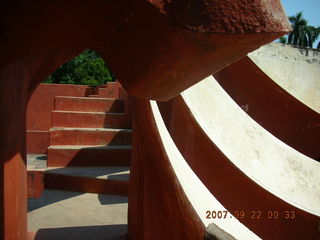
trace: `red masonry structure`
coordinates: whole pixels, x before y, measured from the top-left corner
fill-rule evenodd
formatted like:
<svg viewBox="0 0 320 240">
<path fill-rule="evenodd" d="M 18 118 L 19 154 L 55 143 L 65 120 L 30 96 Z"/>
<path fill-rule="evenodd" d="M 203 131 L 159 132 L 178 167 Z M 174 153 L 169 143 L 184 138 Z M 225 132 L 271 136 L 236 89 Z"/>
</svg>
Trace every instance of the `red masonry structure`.
<svg viewBox="0 0 320 240">
<path fill-rule="evenodd" d="M 43 144 L 40 149 L 46 145 L 49 115 L 53 108 L 53 97 L 57 96 L 52 89 L 47 92 L 48 99 L 42 104 L 42 110 L 37 110 L 28 117 L 45 116 L 38 126 L 27 126 L 26 120 L 28 103 L 39 83 L 60 66 L 86 49 L 93 49 L 106 61 L 129 95 L 142 99 L 163 101 L 171 99 L 187 88 L 241 58 L 248 53 L 288 32 L 290 27 L 279 0 L 256 0 L 252 1 L 232 0 L 223 1 L 217 0 L 198 1 L 194 0 L 183 1 L 133 0 L 106 1 L 94 0 L 89 2 L 72 0 L 68 1 L 37 1 L 31 2 L 14 0 L 0 2 L 0 79 L 1 83 L 0 94 L 0 227 L 0 238 L 7 240 L 24 240 L 32 236 L 27 234 L 27 182 L 26 159 L 26 131 L 29 127 L 28 136 Z M 163 230 L 161 226 L 173 227 L 176 234 L 172 239 L 203 239 L 204 228 L 196 217 L 187 197 L 183 192 L 169 165 L 161 165 L 158 161 L 150 162 L 152 154 L 157 154 L 155 159 L 167 162 L 168 158 L 158 149 L 150 149 L 149 153 L 142 151 L 134 157 L 131 188 L 141 191 L 154 189 L 156 195 L 145 195 L 143 209 L 138 194 L 132 196 L 129 215 L 129 236 L 133 239 L 159 239 L 170 239 L 169 232 L 164 232 L 164 238 L 159 235 Z M 77 117 L 82 127 L 87 127 L 87 114 L 81 113 L 77 116 L 56 109 L 51 120 L 56 126 L 73 127 L 73 123 Z M 170 176 L 162 182 L 158 181 L 158 191 L 151 186 L 151 182 L 146 181 L 143 187 L 143 175 L 136 171 L 144 168 L 149 163 L 162 167 L 159 177 Z M 97 114 L 94 127 L 108 126 L 115 127 L 119 123 L 121 128 L 127 126 L 126 120 L 119 114 Z M 133 223 L 131 213 L 136 213 L 135 217 L 146 215 L 157 206 L 163 207 L 164 211 L 160 211 L 159 220 L 146 218 L 144 229 L 141 222 Z M 141 130 L 151 138 L 155 133 L 141 126 Z M 145 172 L 147 180 L 158 177 L 150 172 Z M 85 93 L 85 89 L 79 87 L 75 94 Z M 58 153 L 65 162 L 66 153 Z M 139 111 L 143 111 L 142 107 L 146 104 L 141 102 Z M 36 147 L 31 144 L 27 147 L 31 149 Z M 151 111 L 147 109 L 145 113 L 150 115 Z M 155 206 L 150 203 L 156 199 Z M 154 124 L 150 121 L 146 126 Z M 137 147 L 141 148 L 138 140 Z"/>
</svg>

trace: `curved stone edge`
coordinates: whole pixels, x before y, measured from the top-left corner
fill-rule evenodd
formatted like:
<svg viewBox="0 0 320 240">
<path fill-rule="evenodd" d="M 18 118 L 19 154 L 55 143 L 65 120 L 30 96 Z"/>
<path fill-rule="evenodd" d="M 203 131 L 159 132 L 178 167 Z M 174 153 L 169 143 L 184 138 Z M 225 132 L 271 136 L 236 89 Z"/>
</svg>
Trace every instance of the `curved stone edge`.
<svg viewBox="0 0 320 240">
<path fill-rule="evenodd" d="M 318 143 L 318 139 L 320 139 L 320 115 L 301 102 L 282 88 L 260 69 L 249 57 L 245 57 L 218 72 L 214 74 L 215 78 L 224 89 L 245 112 L 272 134 L 290 146 L 304 154 L 314 159 L 320 159 L 320 151 Z M 276 53 L 280 46 L 276 48 L 272 48 Z M 307 75 L 313 73 L 304 72 Z M 268 65 L 265 63 L 259 63 L 264 65 Z"/>
<path fill-rule="evenodd" d="M 279 43 L 271 43 L 261 47 L 253 52 L 249 53 L 248 56 L 266 75 L 290 94 L 316 112 L 320 114 L 320 50 L 314 49 L 307 49 Z"/>
</svg>

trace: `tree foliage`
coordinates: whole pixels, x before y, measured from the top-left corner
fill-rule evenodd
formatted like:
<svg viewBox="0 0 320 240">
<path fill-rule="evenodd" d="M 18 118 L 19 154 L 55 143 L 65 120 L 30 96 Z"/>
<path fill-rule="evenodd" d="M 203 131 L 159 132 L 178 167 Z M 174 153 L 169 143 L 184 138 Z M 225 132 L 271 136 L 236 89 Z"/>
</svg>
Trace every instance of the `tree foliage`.
<svg viewBox="0 0 320 240">
<path fill-rule="evenodd" d="M 114 81 L 115 77 L 109 69 L 101 57 L 91 50 L 86 50 L 78 56 L 61 66 L 44 81 L 45 83 L 66 84 L 79 84 L 83 85 L 96 86 L 101 85 L 107 82 Z"/>
<path fill-rule="evenodd" d="M 297 46 L 306 47 L 312 48 L 314 43 L 320 35 L 320 27 L 316 27 L 308 25 L 308 21 L 307 20 L 303 18 L 302 12 L 300 12 L 295 15 L 288 18 L 290 22 L 292 27 L 292 31 L 286 36 L 288 37 L 280 37 L 279 42 L 293 45 Z M 320 45 L 318 44 L 317 48 L 319 49 Z"/>
<path fill-rule="evenodd" d="M 285 36 L 281 36 L 279 39 L 280 44 L 281 43 L 284 43 L 285 45 L 286 41 L 287 41 Z"/>
</svg>

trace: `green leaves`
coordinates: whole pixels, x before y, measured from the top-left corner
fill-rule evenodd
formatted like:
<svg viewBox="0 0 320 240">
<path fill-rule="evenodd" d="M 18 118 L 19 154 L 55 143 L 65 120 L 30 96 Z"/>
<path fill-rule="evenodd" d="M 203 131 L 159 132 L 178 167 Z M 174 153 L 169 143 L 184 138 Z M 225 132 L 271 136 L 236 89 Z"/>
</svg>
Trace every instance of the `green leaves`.
<svg viewBox="0 0 320 240">
<path fill-rule="evenodd" d="M 45 83 L 68 84 L 79 84 L 83 85 L 96 86 L 101 85 L 107 82 L 114 81 L 115 78 L 101 57 L 97 55 L 94 51 L 90 50 L 86 50 L 86 51 L 60 67 L 51 75 L 44 81 Z"/>
</svg>

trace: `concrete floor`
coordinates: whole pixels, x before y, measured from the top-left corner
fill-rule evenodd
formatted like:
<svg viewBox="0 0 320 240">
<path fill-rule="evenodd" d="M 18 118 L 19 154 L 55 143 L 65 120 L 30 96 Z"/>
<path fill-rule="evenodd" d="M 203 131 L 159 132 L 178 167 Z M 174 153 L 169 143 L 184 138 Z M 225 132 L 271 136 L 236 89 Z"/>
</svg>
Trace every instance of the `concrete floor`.
<svg viewBox="0 0 320 240">
<path fill-rule="evenodd" d="M 127 231 L 127 206 L 128 204 L 127 197 L 108 195 L 83 193 L 75 192 L 52 190 L 45 190 L 40 199 L 29 199 L 28 210 L 28 229 L 32 232 L 37 232 L 36 240 L 63 240 L 67 239 L 92 240 L 117 240 L 124 239 Z"/>
<path fill-rule="evenodd" d="M 47 155 L 41 154 L 27 154 L 27 166 L 28 170 L 30 170 L 45 169 L 47 166 Z"/>
<path fill-rule="evenodd" d="M 35 240 L 64 240 L 68 239 L 85 240 L 124 240 L 127 232 L 127 215 L 128 201 L 127 197 L 111 195 L 85 193 L 77 192 L 53 190 L 45 189 L 40 199 L 28 199 L 28 230 L 31 232 L 36 232 Z M 114 168 L 81 168 L 51 169 L 47 170 L 52 172 L 59 171 L 71 175 L 84 175 L 88 177 L 103 178 L 123 178 L 127 180 L 129 174 L 128 167 Z M 35 170 L 46 169 L 47 155 L 29 154 L 27 156 L 28 169 Z"/>
</svg>

